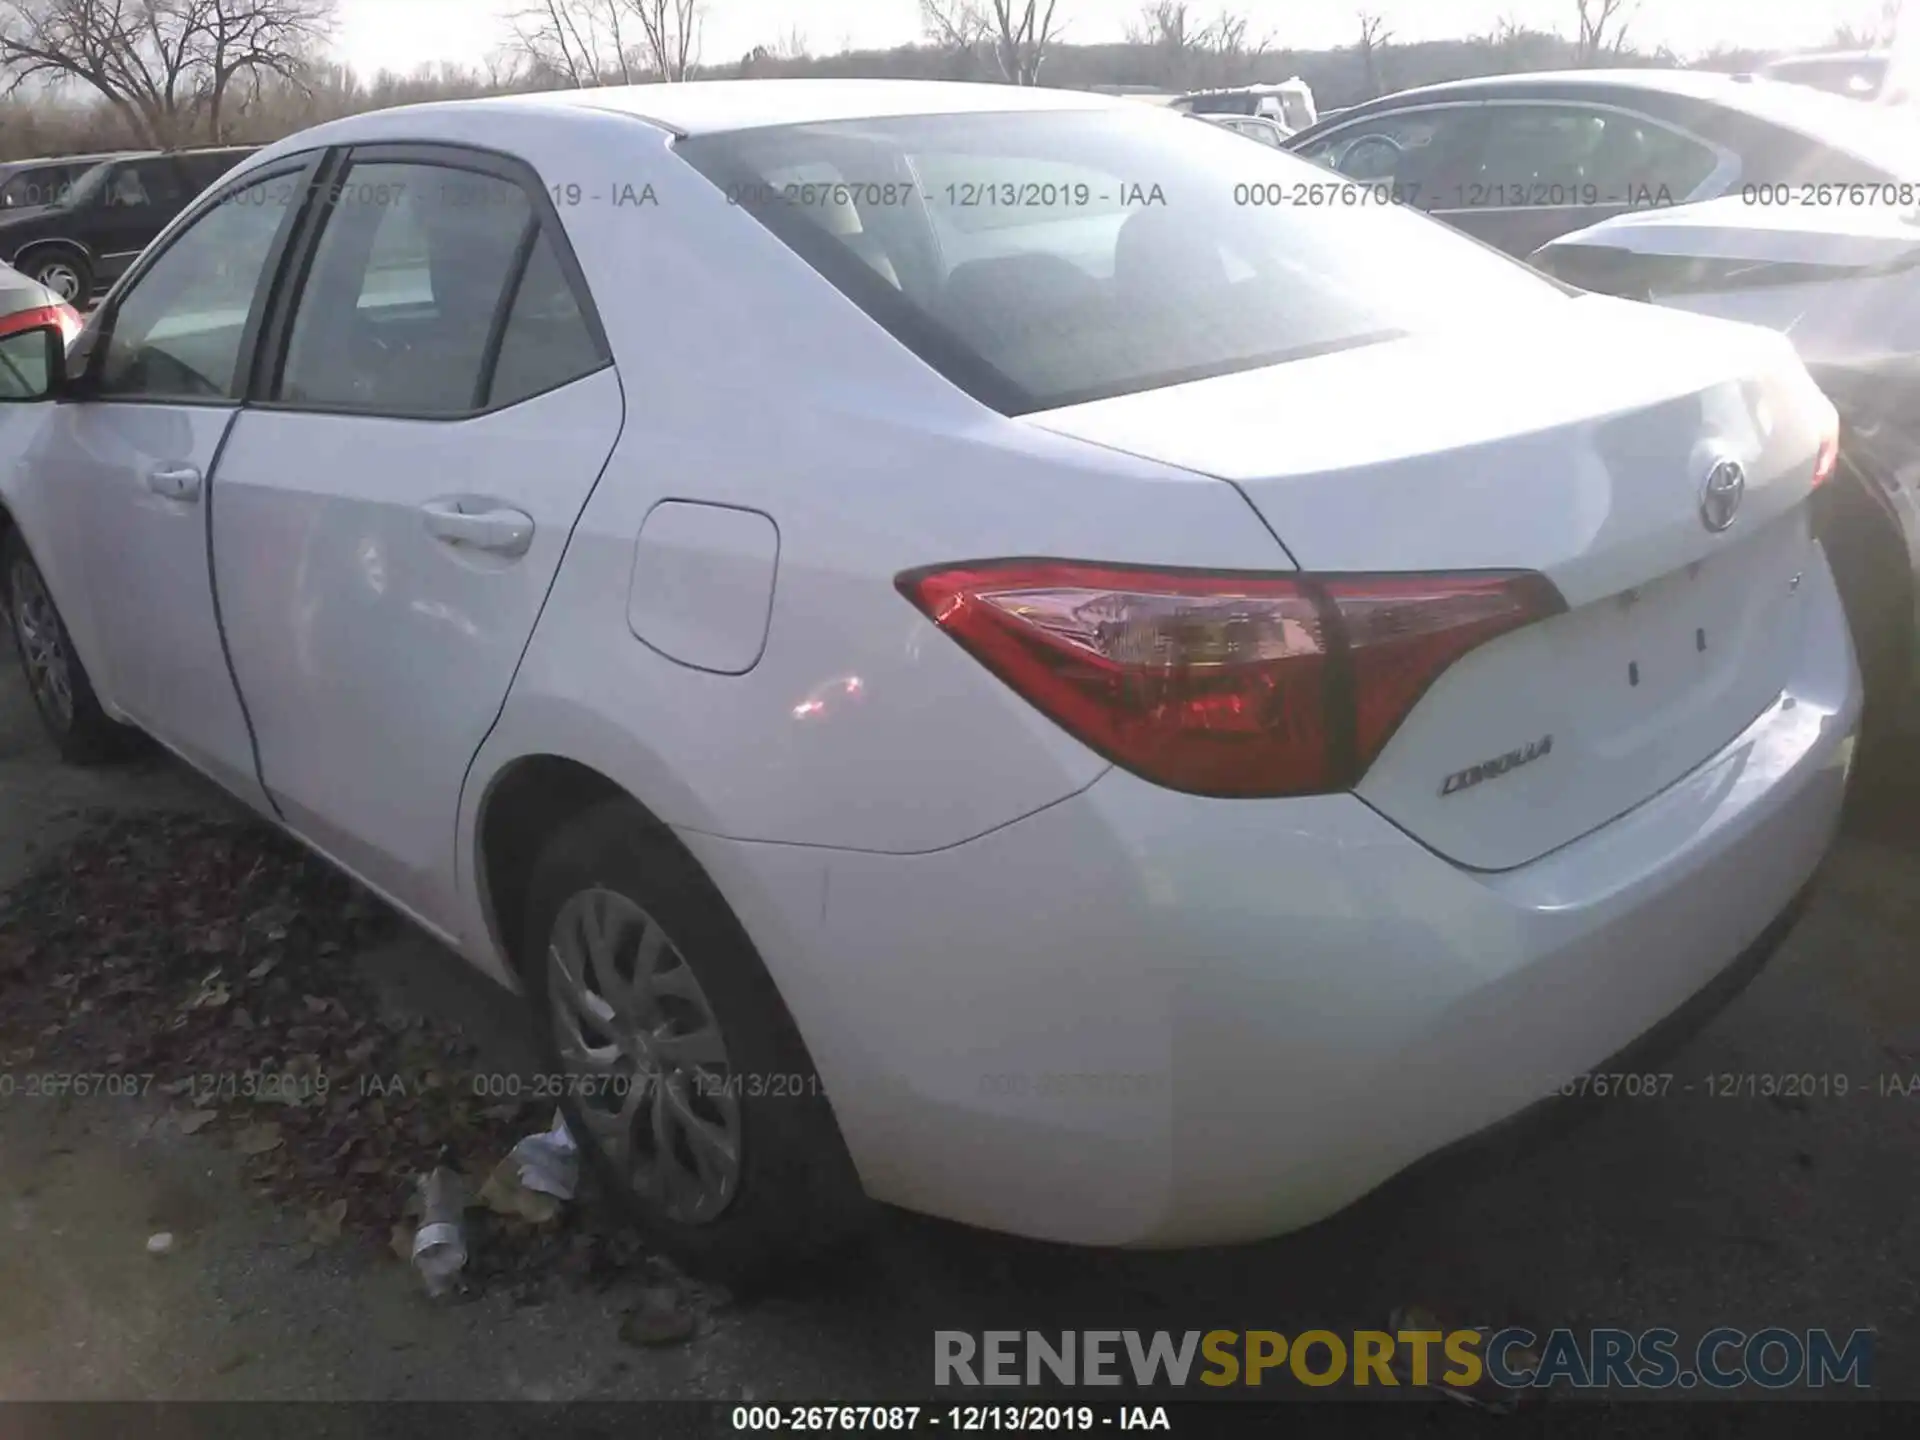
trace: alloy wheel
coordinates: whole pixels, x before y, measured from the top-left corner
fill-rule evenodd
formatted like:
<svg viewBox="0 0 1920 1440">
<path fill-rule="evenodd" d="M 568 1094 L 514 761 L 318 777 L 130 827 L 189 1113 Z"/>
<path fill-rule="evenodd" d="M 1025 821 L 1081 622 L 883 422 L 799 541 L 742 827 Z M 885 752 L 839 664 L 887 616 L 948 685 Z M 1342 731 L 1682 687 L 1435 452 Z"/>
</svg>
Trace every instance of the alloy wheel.
<svg viewBox="0 0 1920 1440">
<path fill-rule="evenodd" d="M 738 1191 L 743 1147 L 739 1095 L 716 1014 L 699 981 L 663 928 L 632 899 L 605 888 L 593 888 L 574 895 L 556 915 L 548 949 L 548 982 L 555 1039 L 578 1114 L 622 1179 L 676 1223 L 709 1224 L 723 1213 Z"/>
<path fill-rule="evenodd" d="M 71 666 L 56 609 L 36 568 L 29 562 L 17 561 L 13 568 L 11 591 L 15 629 L 30 687 L 43 709 L 49 710 L 63 730 L 71 727 L 75 715 Z"/>
</svg>

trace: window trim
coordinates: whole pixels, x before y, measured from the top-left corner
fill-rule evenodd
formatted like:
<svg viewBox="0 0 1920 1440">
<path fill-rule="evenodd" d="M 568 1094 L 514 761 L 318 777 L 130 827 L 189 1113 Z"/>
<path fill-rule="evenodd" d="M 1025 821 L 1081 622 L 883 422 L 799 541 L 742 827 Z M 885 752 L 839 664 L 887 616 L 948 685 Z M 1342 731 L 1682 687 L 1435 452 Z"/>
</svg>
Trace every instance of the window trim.
<svg viewBox="0 0 1920 1440">
<path fill-rule="evenodd" d="M 184 405 L 205 408 L 238 408 L 246 403 L 259 339 L 295 235 L 312 207 L 316 178 L 326 151 L 316 148 L 277 158 L 236 176 L 181 212 L 115 281 L 82 336 L 73 358 L 81 364 L 80 384 L 61 400 L 105 404 Z M 284 175 L 304 183 L 276 234 L 256 282 L 227 395 L 219 397 L 121 395 L 100 393 L 100 372 L 126 297 L 164 256 L 209 213 L 237 193 Z"/>
<path fill-rule="evenodd" d="M 1681 139 L 1703 147 L 1716 157 L 1715 169 L 1684 196 L 1673 201 L 1676 205 L 1714 198 L 1727 193 L 1742 175 L 1742 158 L 1726 146 L 1698 134 L 1677 123 L 1625 105 L 1581 99 L 1568 100 L 1545 96 L 1522 98 L 1502 97 L 1440 101 L 1381 109 L 1332 126 L 1311 138 L 1313 146 L 1333 138 L 1346 130 L 1385 119 L 1394 119 L 1443 110 L 1509 108 L 1520 107 L 1582 110 L 1622 116 L 1664 130 Z M 1434 216 L 1532 214 L 1617 208 L 1603 204 L 1434 208 L 1427 212 Z M 1305 145 L 1290 152 L 1317 165 L 1324 163 L 1304 155 Z"/>
<path fill-rule="evenodd" d="M 534 166 L 519 157 L 488 148 L 441 141 L 384 140 L 333 147 L 313 184 L 316 197 L 347 177 L 356 164 L 415 164 L 484 174 L 518 187 L 531 201 L 531 220 L 517 244 L 514 260 L 496 310 L 480 369 L 481 385 L 474 408 L 459 412 L 419 412 L 280 399 L 273 393 L 283 379 L 293 325 L 333 205 L 319 202 L 308 205 L 286 272 L 274 289 L 262 339 L 249 372 L 245 403 L 249 408 L 272 413 L 299 413 L 456 424 L 511 408 L 487 403 L 506 325 L 538 236 L 546 235 L 600 359 L 598 365 L 566 381 L 512 402 L 518 406 L 613 366 L 612 352 L 593 295 L 550 195 Z"/>
</svg>

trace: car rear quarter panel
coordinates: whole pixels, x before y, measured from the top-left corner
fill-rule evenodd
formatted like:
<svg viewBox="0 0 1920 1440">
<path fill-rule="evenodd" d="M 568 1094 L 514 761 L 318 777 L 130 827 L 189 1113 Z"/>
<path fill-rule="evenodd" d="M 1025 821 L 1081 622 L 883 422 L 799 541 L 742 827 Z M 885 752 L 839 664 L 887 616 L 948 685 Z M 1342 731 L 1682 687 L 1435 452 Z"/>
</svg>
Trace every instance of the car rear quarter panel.
<svg viewBox="0 0 1920 1440">
<path fill-rule="evenodd" d="M 602 197 L 560 210 L 607 329 L 627 403 L 627 424 L 604 477 L 584 512 L 501 717 L 469 776 L 461 832 L 472 837 L 487 786 L 520 756 L 557 753 L 603 772 L 674 827 L 734 839 L 896 853 L 926 852 L 957 844 L 1078 792 L 1106 770 L 1106 762 L 1039 715 L 930 624 L 894 587 L 900 571 L 941 562 L 1024 555 L 1270 570 L 1291 568 L 1289 557 L 1231 485 L 1043 431 L 985 410 L 927 368 L 667 148 L 665 136 L 631 120 L 591 119 L 592 144 L 519 145 L 550 183 Z M 649 511 L 662 500 L 702 501 L 763 512 L 779 527 L 778 572 L 765 652 L 744 675 L 713 674 L 676 663 L 636 640 L 626 618 L 637 537 Z M 653 205 L 609 204 L 614 183 L 653 190 Z"/>
</svg>

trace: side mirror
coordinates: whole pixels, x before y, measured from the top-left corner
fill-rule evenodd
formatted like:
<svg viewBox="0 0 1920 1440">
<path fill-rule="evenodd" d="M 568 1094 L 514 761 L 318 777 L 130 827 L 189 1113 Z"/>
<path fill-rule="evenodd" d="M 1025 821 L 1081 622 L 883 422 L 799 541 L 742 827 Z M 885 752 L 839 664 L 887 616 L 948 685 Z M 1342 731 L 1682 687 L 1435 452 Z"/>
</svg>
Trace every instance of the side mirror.
<svg viewBox="0 0 1920 1440">
<path fill-rule="evenodd" d="M 66 333 L 59 325 L 49 323 L 0 335 L 0 404 L 31 403 L 51 398 L 61 393 L 66 384 Z"/>
</svg>

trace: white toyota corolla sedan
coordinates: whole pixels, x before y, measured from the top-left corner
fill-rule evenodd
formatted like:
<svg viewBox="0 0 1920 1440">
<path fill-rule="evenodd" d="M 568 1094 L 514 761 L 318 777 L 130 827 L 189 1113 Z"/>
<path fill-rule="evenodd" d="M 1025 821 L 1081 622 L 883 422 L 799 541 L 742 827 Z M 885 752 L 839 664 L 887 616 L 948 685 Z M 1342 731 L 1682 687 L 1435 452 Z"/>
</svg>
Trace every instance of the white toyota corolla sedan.
<svg viewBox="0 0 1920 1440">
<path fill-rule="evenodd" d="M 1860 704 L 1856 663 L 1807 501 L 1834 465 L 1835 415 L 1779 335 L 1569 291 L 1433 222 L 1243 139 L 1121 98 L 928 83 L 768 81 L 610 89 L 385 110 L 273 144 L 193 204 L 120 282 L 68 356 L 51 330 L 0 339 L 6 595 L 35 698 L 67 757 L 92 760 L 143 730 L 526 996 L 574 1126 L 661 1240 L 692 1262 L 734 1274 L 820 1243 L 876 1199 L 1031 1236 L 1123 1246 L 1232 1241 L 1296 1228 L 1592 1070 L 1771 946 L 1835 832 Z"/>
</svg>

